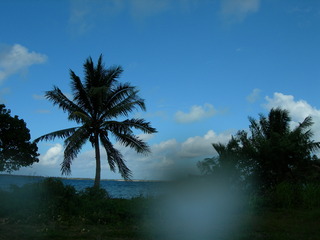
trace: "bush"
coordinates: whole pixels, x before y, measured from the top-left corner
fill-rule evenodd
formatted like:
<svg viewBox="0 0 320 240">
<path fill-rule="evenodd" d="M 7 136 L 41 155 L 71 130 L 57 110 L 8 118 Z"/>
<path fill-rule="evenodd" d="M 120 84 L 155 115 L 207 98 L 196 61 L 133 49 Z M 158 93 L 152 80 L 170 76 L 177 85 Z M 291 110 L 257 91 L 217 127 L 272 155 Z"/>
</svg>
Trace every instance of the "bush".
<svg viewBox="0 0 320 240">
<path fill-rule="evenodd" d="M 251 207 L 255 209 L 260 208 L 280 208 L 291 209 L 289 208 L 311 209 L 320 208 L 320 183 L 310 183 L 301 184 L 303 183 L 282 182 L 272 189 L 262 195 L 256 193 L 251 195 L 248 202 Z"/>
<path fill-rule="evenodd" d="M 47 178 L 42 181 L 37 183 L 25 184 L 24 186 L 20 187 L 12 185 L 9 191 L 2 191 L 0 201 L 2 206 L 0 213 L 3 217 L 9 216 L 20 221 L 43 221 L 55 219 L 61 216 L 69 216 L 76 213 L 78 210 L 79 199 L 73 186 L 64 186 L 61 180 L 53 178 Z"/>
<path fill-rule="evenodd" d="M 27 184 L 21 187 L 13 186 L 8 191 L 0 190 L 0 219 L 8 219 L 12 222 L 33 223 L 49 224 L 53 222 L 65 225 L 72 224 L 82 224 L 86 223 L 91 224 L 106 224 L 110 226 L 124 227 L 129 224 L 135 224 L 146 215 L 150 207 L 151 200 L 142 198 L 128 199 L 111 199 L 105 189 L 88 188 L 78 193 L 73 186 L 64 185 L 60 179 L 52 178 L 47 178 L 40 182 Z"/>
<path fill-rule="evenodd" d="M 81 197 L 87 199 L 103 199 L 110 198 L 110 197 L 108 193 L 105 189 L 93 187 L 89 187 L 80 192 Z"/>
<path fill-rule="evenodd" d="M 283 182 L 279 184 L 271 191 L 271 203 L 273 207 L 282 208 L 291 208 L 296 207 L 300 205 L 301 201 L 302 190 L 299 184 L 297 184 L 289 182 Z"/>
<path fill-rule="evenodd" d="M 303 207 L 306 208 L 311 209 L 316 208 L 320 208 L 320 184 L 318 183 L 308 183 L 304 185 L 302 189 L 302 199 Z"/>
</svg>

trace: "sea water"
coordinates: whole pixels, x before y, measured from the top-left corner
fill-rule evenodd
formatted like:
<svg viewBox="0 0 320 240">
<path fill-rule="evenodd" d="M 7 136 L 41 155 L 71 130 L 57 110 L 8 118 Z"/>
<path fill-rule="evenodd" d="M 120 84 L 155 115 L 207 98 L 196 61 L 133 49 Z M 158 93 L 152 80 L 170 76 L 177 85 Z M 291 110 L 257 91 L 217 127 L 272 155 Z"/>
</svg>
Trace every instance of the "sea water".
<svg viewBox="0 0 320 240">
<path fill-rule="evenodd" d="M 136 197 L 153 197 L 159 194 L 161 190 L 163 183 L 154 181 L 130 181 L 108 180 L 101 180 L 100 187 L 107 190 L 108 194 L 113 198 L 124 198 L 128 199 Z M 29 176 L 5 175 L 0 175 L 0 189 L 9 190 L 11 185 L 15 185 L 19 187 L 29 183 L 34 183 L 45 180 L 45 177 Z M 94 183 L 94 180 L 88 179 L 71 179 L 59 178 L 65 185 L 70 185 L 74 187 L 78 191 L 83 190 L 88 187 L 92 187 Z"/>
</svg>

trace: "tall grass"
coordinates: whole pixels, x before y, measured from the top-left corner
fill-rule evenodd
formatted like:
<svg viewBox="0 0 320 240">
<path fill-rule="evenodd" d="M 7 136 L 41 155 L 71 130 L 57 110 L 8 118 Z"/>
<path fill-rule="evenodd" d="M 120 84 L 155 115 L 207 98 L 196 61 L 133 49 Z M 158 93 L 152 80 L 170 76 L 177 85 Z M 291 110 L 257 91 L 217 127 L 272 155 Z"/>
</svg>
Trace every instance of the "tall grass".
<svg viewBox="0 0 320 240">
<path fill-rule="evenodd" d="M 249 203 L 250 206 L 256 208 L 266 207 L 271 208 L 278 208 L 293 209 L 291 208 L 300 209 L 311 209 L 320 208 L 320 183 L 309 183 L 301 184 L 303 183 L 282 182 L 272 189 L 262 195 L 263 194 L 253 194 L 250 196 Z"/>
</svg>

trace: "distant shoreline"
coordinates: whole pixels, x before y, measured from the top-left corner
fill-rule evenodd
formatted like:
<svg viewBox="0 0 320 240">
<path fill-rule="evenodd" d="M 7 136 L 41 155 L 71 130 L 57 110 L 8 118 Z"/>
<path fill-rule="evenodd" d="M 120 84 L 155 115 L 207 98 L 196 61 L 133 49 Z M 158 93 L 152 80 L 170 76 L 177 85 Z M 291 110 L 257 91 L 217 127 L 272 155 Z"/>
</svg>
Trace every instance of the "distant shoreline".
<svg viewBox="0 0 320 240">
<path fill-rule="evenodd" d="M 14 177 L 19 177 L 36 178 L 55 178 L 59 179 L 74 180 L 87 180 L 94 181 L 94 178 L 75 178 L 69 177 L 71 178 L 65 177 L 60 177 L 50 176 L 46 176 L 28 175 L 4 174 L 0 174 L 0 178 L 1 176 Z M 167 182 L 164 180 L 140 180 L 135 179 L 129 181 L 136 182 Z M 121 179 L 101 179 L 101 181 L 125 181 L 127 180 Z"/>
</svg>

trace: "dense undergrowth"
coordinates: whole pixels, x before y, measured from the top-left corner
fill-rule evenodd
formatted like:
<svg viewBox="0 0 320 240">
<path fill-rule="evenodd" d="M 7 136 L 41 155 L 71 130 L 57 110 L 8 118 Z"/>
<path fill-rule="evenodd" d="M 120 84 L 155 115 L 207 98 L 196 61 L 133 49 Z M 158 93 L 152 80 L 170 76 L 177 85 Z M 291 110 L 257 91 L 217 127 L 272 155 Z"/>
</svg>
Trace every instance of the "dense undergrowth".
<svg viewBox="0 0 320 240">
<path fill-rule="evenodd" d="M 249 206 L 253 208 L 260 208 L 283 209 L 298 209 L 302 210 L 313 209 L 320 209 L 320 183 L 300 183 L 282 182 L 272 189 L 262 194 L 251 194 L 249 201 Z"/>
<path fill-rule="evenodd" d="M 161 231 L 157 237 L 151 237 L 148 229 L 155 228 L 153 220 L 156 213 L 159 217 L 163 216 L 163 211 L 157 211 L 155 203 L 164 200 L 159 197 L 150 198 L 114 199 L 109 197 L 107 192 L 103 189 L 88 188 L 78 193 L 73 186 L 65 186 L 59 179 L 49 178 L 39 183 L 27 184 L 21 187 L 13 186 L 8 190 L 0 190 L 0 239 L 25 239 L 164 239 Z M 302 239 L 301 236 L 305 239 L 318 239 L 313 236 L 319 236 L 320 232 L 318 227 L 320 223 L 320 184 L 316 183 L 298 184 L 283 182 L 274 189 L 261 195 L 251 194 L 246 196 L 242 208 L 236 213 L 238 221 L 242 224 L 241 230 L 227 239 Z M 179 221 L 172 224 L 179 225 Z"/>
<path fill-rule="evenodd" d="M 142 198 L 124 199 L 113 199 L 109 197 L 107 191 L 103 189 L 88 188 L 79 192 L 72 186 L 63 184 L 59 179 L 52 178 L 48 178 L 43 181 L 36 183 L 27 184 L 21 187 L 13 186 L 7 191 L 1 190 L 0 195 L 0 218 L 10 219 L 12 221 L 41 223 L 55 221 L 57 222 L 72 223 L 82 222 L 96 224 L 108 224 L 129 223 L 136 220 L 144 211 L 147 206 L 146 204 L 147 200 Z"/>
</svg>

